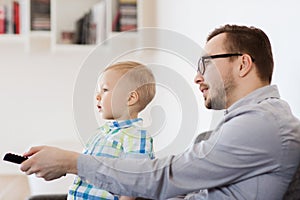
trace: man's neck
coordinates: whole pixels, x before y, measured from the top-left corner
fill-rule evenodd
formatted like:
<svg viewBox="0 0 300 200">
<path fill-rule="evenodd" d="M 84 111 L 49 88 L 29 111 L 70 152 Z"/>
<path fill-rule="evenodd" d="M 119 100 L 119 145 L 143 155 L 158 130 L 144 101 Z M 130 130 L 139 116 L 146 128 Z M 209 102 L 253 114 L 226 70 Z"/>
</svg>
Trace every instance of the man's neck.
<svg viewBox="0 0 300 200">
<path fill-rule="evenodd" d="M 231 92 L 233 93 L 227 95 L 228 98 L 227 99 L 226 109 L 228 108 L 237 101 L 243 98 L 254 91 L 260 88 L 270 85 L 269 83 L 260 81 L 255 84 L 248 83 L 246 84 L 239 84 L 235 90 L 235 92 Z"/>
</svg>

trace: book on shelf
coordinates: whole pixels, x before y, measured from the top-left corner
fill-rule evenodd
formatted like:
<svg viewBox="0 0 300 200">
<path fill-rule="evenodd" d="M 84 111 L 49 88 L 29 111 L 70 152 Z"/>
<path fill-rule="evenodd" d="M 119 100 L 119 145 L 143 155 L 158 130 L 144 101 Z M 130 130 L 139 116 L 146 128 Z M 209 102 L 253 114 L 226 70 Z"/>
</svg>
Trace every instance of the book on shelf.
<svg viewBox="0 0 300 200">
<path fill-rule="evenodd" d="M 84 15 L 82 25 L 82 26 L 81 43 L 79 44 L 91 44 L 92 39 L 90 37 L 90 23 L 91 15 L 91 11 L 90 11 Z"/>
<path fill-rule="evenodd" d="M 6 16 L 5 11 L 5 7 L 4 5 L 0 5 L 0 34 L 2 34 L 6 33 L 6 27 L 5 23 L 6 25 L 5 18 L 5 14 Z"/>
<path fill-rule="evenodd" d="M 13 15 L 14 15 L 13 11 L 12 4 L 8 4 L 6 5 L 5 6 L 5 19 L 6 27 L 5 31 L 7 31 L 4 33 L 8 34 L 10 34 L 14 33 L 13 26 Z"/>
<path fill-rule="evenodd" d="M 127 16 L 125 15 L 134 16 L 136 17 L 137 15 L 137 10 L 136 5 L 128 4 L 121 4 L 120 9 L 120 13 L 121 11 L 122 15 Z"/>
<path fill-rule="evenodd" d="M 75 28 L 75 32 L 74 36 L 73 43 L 77 44 L 81 44 L 83 43 L 82 39 L 83 23 L 83 17 L 79 19 L 76 22 Z"/>
<path fill-rule="evenodd" d="M 112 26 L 113 31 L 123 31 L 136 30 L 137 28 L 137 19 L 138 21 L 137 14 L 137 1 L 135 0 L 119 0 L 118 5 L 118 10 L 113 18 L 113 23 L 112 21 L 113 28 Z"/>
<path fill-rule="evenodd" d="M 120 3 L 129 4 L 137 4 L 137 0 L 119 0 Z"/>
<path fill-rule="evenodd" d="M 91 9 L 76 21 L 75 28 L 73 43 L 78 44 L 96 44 L 100 42 L 105 40 L 107 37 L 106 8 L 106 4 L 105 0 L 102 0 L 91 7 Z"/>
<path fill-rule="evenodd" d="M 27 32 L 26 26 L 27 28 L 28 26 L 27 21 L 28 21 L 26 16 L 28 12 L 26 9 L 27 9 L 26 4 L 24 1 L 8 1 L 4 4 L 0 4 L 0 34 L 26 34 Z"/>
<path fill-rule="evenodd" d="M 121 28 L 120 31 L 135 31 L 137 29 L 137 25 L 123 25 L 119 28 Z"/>
<path fill-rule="evenodd" d="M 117 10 L 117 11 L 114 17 L 113 16 L 112 27 L 112 31 L 118 32 L 121 31 L 120 28 L 120 20 L 121 14 L 119 10 Z"/>
<path fill-rule="evenodd" d="M 30 10 L 31 16 L 31 30 L 38 31 L 50 31 L 51 29 L 51 11 L 50 0 L 31 0 L 31 6 Z"/>
<path fill-rule="evenodd" d="M 13 14 L 14 12 L 13 19 L 13 32 L 16 34 L 20 34 L 20 6 L 18 1 L 14 1 L 13 4 Z"/>
</svg>

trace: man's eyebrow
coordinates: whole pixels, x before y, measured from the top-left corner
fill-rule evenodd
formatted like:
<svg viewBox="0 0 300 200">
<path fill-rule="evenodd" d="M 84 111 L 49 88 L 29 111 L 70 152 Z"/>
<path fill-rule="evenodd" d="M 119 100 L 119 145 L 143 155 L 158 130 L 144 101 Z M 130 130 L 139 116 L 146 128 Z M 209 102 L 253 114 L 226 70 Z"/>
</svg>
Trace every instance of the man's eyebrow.
<svg viewBox="0 0 300 200">
<path fill-rule="evenodd" d="M 200 57 L 202 58 L 207 58 L 211 57 L 211 55 L 205 54 Z"/>
</svg>

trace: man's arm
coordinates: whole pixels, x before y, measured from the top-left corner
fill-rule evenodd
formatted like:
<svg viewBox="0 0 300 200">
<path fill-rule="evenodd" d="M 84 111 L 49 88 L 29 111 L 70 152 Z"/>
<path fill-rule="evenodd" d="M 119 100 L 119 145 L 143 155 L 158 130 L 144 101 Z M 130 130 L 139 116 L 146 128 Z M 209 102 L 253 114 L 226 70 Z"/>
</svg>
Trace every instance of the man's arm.
<svg viewBox="0 0 300 200">
<path fill-rule="evenodd" d="M 82 178 L 96 185 L 114 193 L 130 196 L 137 196 L 155 199 L 165 199 L 179 195 L 197 191 L 202 189 L 223 187 L 244 180 L 258 176 L 276 169 L 277 152 L 279 152 L 281 147 L 278 143 L 278 138 L 274 136 L 274 132 L 279 132 L 274 125 L 270 123 L 265 123 L 264 116 L 251 112 L 247 119 L 247 125 L 244 118 L 236 118 L 229 121 L 228 123 L 212 134 L 210 138 L 204 142 L 197 143 L 191 146 L 188 150 L 181 154 L 161 159 L 147 160 L 143 160 L 136 162 L 137 160 L 123 159 L 96 158 L 91 156 L 81 155 L 78 158 L 78 175 Z"/>
<path fill-rule="evenodd" d="M 70 151 L 62 150 L 58 148 L 46 146 L 36 146 L 38 147 L 33 147 L 23 155 L 31 158 L 21 164 L 20 169 L 28 175 L 34 174 L 35 173 L 37 177 L 42 177 L 46 180 L 53 180 L 65 175 L 66 173 L 77 174 L 77 159 L 80 154 L 75 152 Z"/>
<path fill-rule="evenodd" d="M 83 179 L 93 184 L 98 187 L 114 193 L 129 196 L 136 196 L 154 199 L 165 199 L 176 196 L 180 194 L 185 194 L 207 188 L 214 188 L 235 183 L 276 169 L 277 165 L 274 164 L 282 146 L 278 145 L 278 138 L 274 137 L 274 133 L 279 131 L 274 128 L 273 123 L 265 123 L 263 115 L 252 114 L 247 119 L 246 125 L 252 128 L 245 127 L 245 121 L 243 118 L 231 120 L 219 130 L 211 135 L 207 141 L 198 143 L 193 145 L 185 152 L 176 156 L 170 156 L 166 158 L 150 160 L 144 159 L 137 162 L 136 159 L 113 159 L 101 157 L 95 157 L 49 147 L 42 147 L 32 148 L 26 156 L 33 156 L 22 164 L 20 168 L 28 174 L 37 173 L 37 176 L 50 180 L 57 178 L 67 173 L 74 173 L 79 175 Z M 244 128 L 240 128 L 242 123 Z"/>
</svg>

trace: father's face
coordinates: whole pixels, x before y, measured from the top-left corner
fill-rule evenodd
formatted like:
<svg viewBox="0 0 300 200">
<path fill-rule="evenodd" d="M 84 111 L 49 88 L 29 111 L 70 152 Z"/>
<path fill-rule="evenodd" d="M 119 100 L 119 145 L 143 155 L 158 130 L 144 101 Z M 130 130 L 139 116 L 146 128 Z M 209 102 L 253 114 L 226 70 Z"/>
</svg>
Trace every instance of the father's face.
<svg viewBox="0 0 300 200">
<path fill-rule="evenodd" d="M 234 87 L 235 84 L 232 73 L 232 64 L 229 60 L 229 58 L 217 58 L 215 59 L 207 59 L 205 63 L 205 71 L 203 75 L 198 72 L 195 78 L 195 83 L 199 85 L 199 88 L 203 95 L 205 102 L 205 106 L 209 109 L 213 109 L 218 110 L 226 108 L 226 105 L 228 94 Z M 224 40 L 226 39 L 226 35 L 223 33 L 212 38 L 205 46 L 205 51 L 207 54 L 207 56 L 222 54 L 231 53 L 226 51 L 223 45 Z"/>
</svg>

